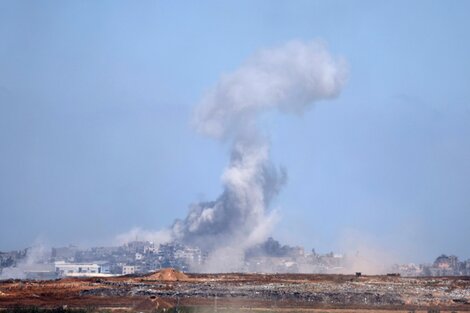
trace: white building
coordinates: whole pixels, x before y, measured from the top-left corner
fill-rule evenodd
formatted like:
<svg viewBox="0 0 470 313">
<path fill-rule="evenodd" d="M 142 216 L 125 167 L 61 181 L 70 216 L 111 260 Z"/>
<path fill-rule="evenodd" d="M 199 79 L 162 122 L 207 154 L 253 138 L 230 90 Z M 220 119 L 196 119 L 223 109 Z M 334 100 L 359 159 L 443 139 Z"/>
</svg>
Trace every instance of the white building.
<svg viewBox="0 0 470 313">
<path fill-rule="evenodd" d="M 135 272 L 135 266 L 125 265 L 122 268 L 122 274 L 125 275 L 134 274 Z"/>
<path fill-rule="evenodd" d="M 101 266 L 97 264 L 91 263 L 69 263 L 62 261 L 58 261 L 54 263 L 56 273 L 60 276 L 91 276 L 94 274 L 101 274 Z"/>
<path fill-rule="evenodd" d="M 184 247 L 186 248 L 176 250 L 174 254 L 175 258 L 178 259 L 183 259 L 191 264 L 201 264 L 202 262 L 202 253 L 200 249 L 198 248 L 194 248 Z"/>
<path fill-rule="evenodd" d="M 152 243 L 151 245 L 145 246 L 144 249 L 144 254 L 151 253 L 156 253 L 154 254 L 158 253 L 158 247 L 155 247 Z"/>
</svg>

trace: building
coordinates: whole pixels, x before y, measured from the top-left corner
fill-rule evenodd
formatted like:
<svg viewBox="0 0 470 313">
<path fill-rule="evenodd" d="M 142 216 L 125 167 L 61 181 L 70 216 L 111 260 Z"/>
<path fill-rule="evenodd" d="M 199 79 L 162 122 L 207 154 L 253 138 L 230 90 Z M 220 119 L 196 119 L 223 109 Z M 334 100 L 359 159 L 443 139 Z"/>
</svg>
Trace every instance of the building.
<svg viewBox="0 0 470 313">
<path fill-rule="evenodd" d="M 56 275 L 63 277 L 66 276 L 94 276 L 94 274 L 101 274 L 101 265 L 94 263 L 69 263 L 62 261 L 58 261 L 54 263 Z"/>
<path fill-rule="evenodd" d="M 122 265 L 122 274 L 124 275 L 128 275 L 133 274 L 137 271 L 136 270 L 135 266 L 128 265 L 124 265 L 123 267 Z"/>
</svg>

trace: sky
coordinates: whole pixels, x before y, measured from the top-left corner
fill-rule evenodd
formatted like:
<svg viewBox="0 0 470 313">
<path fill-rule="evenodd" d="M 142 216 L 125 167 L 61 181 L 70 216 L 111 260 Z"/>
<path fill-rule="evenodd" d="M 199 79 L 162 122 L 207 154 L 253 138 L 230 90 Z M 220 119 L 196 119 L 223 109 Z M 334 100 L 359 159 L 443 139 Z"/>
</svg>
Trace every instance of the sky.
<svg viewBox="0 0 470 313">
<path fill-rule="evenodd" d="M 324 42 L 331 53 L 346 60 L 349 67 L 349 79 L 339 97 L 331 101 L 320 101 L 302 115 L 281 115 L 273 110 L 258 122 L 269 138 L 273 162 L 287 169 L 288 182 L 271 206 L 281 217 L 272 234 L 281 242 L 304 247 L 322 253 L 366 245 L 384 251 L 404 261 L 431 261 L 441 253 L 454 254 L 463 259 L 470 258 L 470 57 L 470 1 L 42 1 L 0 0 L 0 251 L 24 248 L 40 242 L 56 246 L 74 244 L 86 246 L 112 244 L 117 236 L 137 227 L 154 231 L 170 226 L 176 218 L 184 218 L 191 203 L 214 199 L 222 191 L 221 174 L 229 159 L 229 145 L 218 143 L 195 132 L 190 123 L 193 111 L 203 95 L 226 73 L 234 72 L 253 52 L 295 40 Z"/>
</svg>

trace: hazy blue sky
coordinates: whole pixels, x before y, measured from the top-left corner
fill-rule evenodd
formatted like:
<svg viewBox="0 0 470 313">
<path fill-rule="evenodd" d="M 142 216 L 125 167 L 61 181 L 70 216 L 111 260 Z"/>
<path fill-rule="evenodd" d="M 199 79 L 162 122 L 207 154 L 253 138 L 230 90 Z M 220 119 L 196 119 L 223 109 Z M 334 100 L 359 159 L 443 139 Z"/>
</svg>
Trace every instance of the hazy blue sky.
<svg viewBox="0 0 470 313">
<path fill-rule="evenodd" d="M 54 245 L 77 244 L 108 244 L 117 235 L 137 226 L 147 229 L 160 229 L 185 216 L 189 203 L 214 199 L 221 191 L 220 175 L 228 160 L 228 147 L 196 134 L 190 127 L 191 112 L 203 94 L 223 74 L 234 70 L 245 58 L 258 49 L 278 45 L 290 40 L 324 40 L 332 53 L 346 57 L 350 67 L 350 80 L 338 100 L 319 103 L 302 116 L 268 114 L 260 123 L 270 136 L 273 160 L 287 169 L 289 181 L 273 205 L 283 216 L 273 235 L 284 242 L 303 245 L 321 252 L 340 251 L 351 240 L 381 248 L 410 261 L 431 260 L 440 253 L 456 254 L 470 259 L 470 1 L 62 1 L 0 1 L 0 251 L 25 247 L 39 241 Z"/>
</svg>

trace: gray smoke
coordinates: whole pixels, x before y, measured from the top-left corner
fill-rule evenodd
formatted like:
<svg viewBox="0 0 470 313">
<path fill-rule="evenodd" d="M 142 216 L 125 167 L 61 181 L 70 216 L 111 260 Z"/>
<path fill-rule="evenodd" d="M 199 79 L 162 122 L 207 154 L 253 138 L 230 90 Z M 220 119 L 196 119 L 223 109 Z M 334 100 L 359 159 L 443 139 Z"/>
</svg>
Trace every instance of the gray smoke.
<svg viewBox="0 0 470 313">
<path fill-rule="evenodd" d="M 7 279 L 23 279 L 27 278 L 27 273 L 36 271 L 45 270 L 51 270 L 51 266 L 47 263 L 50 256 L 50 250 L 43 245 L 38 244 L 30 248 L 26 249 L 26 254 L 25 258 L 20 260 L 18 263 L 11 267 L 7 267 L 2 270 L 0 268 L 0 280 Z"/>
<path fill-rule="evenodd" d="M 266 215 L 266 210 L 272 197 L 277 194 L 286 179 L 286 175 L 284 171 L 276 169 L 269 161 L 269 149 L 265 141 L 260 138 L 237 137 L 232 148 L 230 165 L 225 171 L 222 178 L 225 188 L 221 196 L 215 201 L 198 203 L 192 206 L 188 215 L 184 221 L 177 221 L 173 228 L 175 232 L 182 241 L 209 250 L 222 245 L 233 244 L 242 240 L 248 245 L 259 240 L 258 238 L 264 236 L 273 218 Z"/>
<path fill-rule="evenodd" d="M 307 42 L 293 41 L 275 48 L 262 50 L 252 56 L 239 68 L 233 72 L 222 76 L 215 86 L 207 92 L 195 110 L 193 123 L 196 129 L 202 134 L 232 143 L 230 163 L 222 175 L 224 190 L 216 201 L 198 203 L 191 206 L 188 216 L 183 220 L 177 220 L 172 227 L 173 236 L 182 242 L 198 246 L 217 255 L 236 254 L 267 239 L 272 226 L 277 216 L 268 210 L 272 199 L 280 190 L 286 179 L 285 171 L 277 169 L 269 160 L 269 144 L 256 126 L 258 116 L 267 110 L 277 109 L 282 112 L 302 114 L 308 106 L 319 100 L 334 98 L 339 94 L 346 80 L 347 74 L 347 66 L 344 60 L 332 56 L 321 42 Z M 220 270 L 236 269 L 235 264 L 233 268 L 220 268 Z"/>
<path fill-rule="evenodd" d="M 342 59 L 333 58 L 321 42 L 308 42 L 292 41 L 280 47 L 262 50 L 247 60 L 245 64 L 232 73 L 222 76 L 216 86 L 209 90 L 195 111 L 194 122 L 196 128 L 202 133 L 217 138 L 221 138 L 231 135 L 236 137 L 239 133 L 254 127 L 258 115 L 267 110 L 276 108 L 284 112 L 302 113 L 309 105 L 318 100 L 332 98 L 338 95 L 345 82 L 347 74 L 346 62 Z"/>
</svg>

